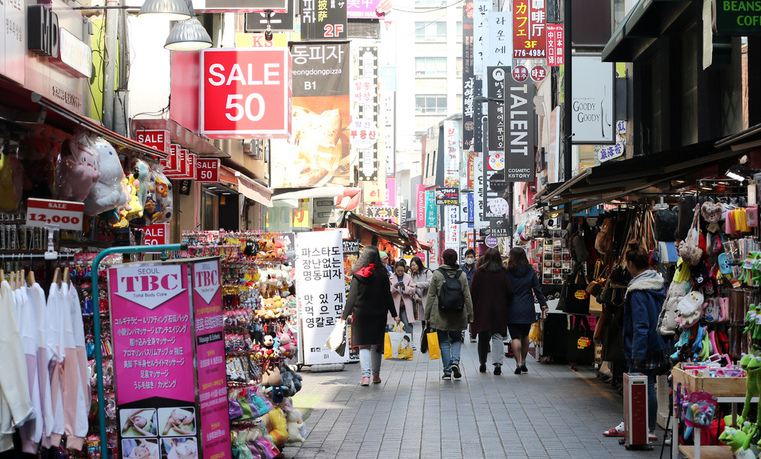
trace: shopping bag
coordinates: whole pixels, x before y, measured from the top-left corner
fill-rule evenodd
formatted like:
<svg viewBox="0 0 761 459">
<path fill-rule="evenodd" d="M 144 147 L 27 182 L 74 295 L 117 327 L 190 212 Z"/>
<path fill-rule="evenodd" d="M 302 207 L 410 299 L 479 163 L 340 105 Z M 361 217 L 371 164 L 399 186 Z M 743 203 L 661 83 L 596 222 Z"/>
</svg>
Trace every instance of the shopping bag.
<svg viewBox="0 0 761 459">
<path fill-rule="evenodd" d="M 427 334 L 430 330 L 429 328 L 425 327 L 425 323 L 423 323 L 423 332 L 421 333 L 420 348 L 420 352 L 424 354 L 427 353 L 428 349 L 428 345 Z"/>
<path fill-rule="evenodd" d="M 386 333 L 384 339 L 384 359 L 394 359 L 411 360 L 413 356 L 412 347 L 412 337 L 410 333 L 405 333 L 402 324 L 396 324 L 392 329 L 392 330 Z"/>
<path fill-rule="evenodd" d="M 346 347 L 346 322 L 340 319 L 330 334 L 326 343 L 326 347 L 332 350 L 342 356 L 344 355 Z"/>
<path fill-rule="evenodd" d="M 573 317 L 573 324 L 570 331 L 568 341 L 568 360 L 579 365 L 591 365 L 595 359 L 595 353 L 593 339 L 593 332 L 589 324 L 587 317 L 582 315 L 577 315 Z"/>
<path fill-rule="evenodd" d="M 528 337 L 530 342 L 537 344 L 541 343 L 542 338 L 542 334 L 539 321 L 532 323 L 529 333 Z"/>
<path fill-rule="evenodd" d="M 436 360 L 441 358 L 441 354 L 437 332 L 434 331 L 426 333 L 427 338 L 429 358 L 432 360 Z"/>
</svg>

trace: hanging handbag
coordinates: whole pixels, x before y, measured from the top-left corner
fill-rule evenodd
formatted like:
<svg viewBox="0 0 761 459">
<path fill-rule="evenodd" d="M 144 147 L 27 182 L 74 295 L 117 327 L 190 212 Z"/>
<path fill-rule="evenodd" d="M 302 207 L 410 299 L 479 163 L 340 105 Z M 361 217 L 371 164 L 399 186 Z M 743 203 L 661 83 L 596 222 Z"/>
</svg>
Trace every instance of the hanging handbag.
<svg viewBox="0 0 761 459">
<path fill-rule="evenodd" d="M 703 259 L 703 251 L 700 247 L 699 214 L 699 209 L 697 206 L 694 212 L 692 224 L 684 240 L 680 242 L 678 250 L 680 257 L 691 266 L 697 265 Z"/>
<path fill-rule="evenodd" d="M 561 299 L 562 307 L 562 311 L 571 314 L 583 314 L 585 315 L 589 313 L 590 297 L 586 290 L 587 284 L 585 277 L 581 269 L 577 268 L 564 285 Z"/>
<path fill-rule="evenodd" d="M 665 209 L 663 210 L 659 210 L 654 213 L 654 231 L 656 240 L 662 242 L 671 242 L 675 241 L 675 235 L 678 225 L 678 216 L 676 211 L 669 209 Z"/>
<path fill-rule="evenodd" d="M 573 324 L 569 333 L 568 350 L 568 361 L 576 364 L 587 365 L 594 363 L 595 358 L 595 354 L 593 338 L 593 334 L 586 315 L 580 315 L 573 318 Z"/>
</svg>

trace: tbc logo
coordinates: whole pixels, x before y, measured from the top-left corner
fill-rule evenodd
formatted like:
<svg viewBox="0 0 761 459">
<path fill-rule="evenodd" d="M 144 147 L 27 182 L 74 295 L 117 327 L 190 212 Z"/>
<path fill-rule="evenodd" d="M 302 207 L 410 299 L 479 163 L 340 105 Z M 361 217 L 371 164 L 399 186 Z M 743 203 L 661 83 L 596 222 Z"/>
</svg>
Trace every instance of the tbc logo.
<svg viewBox="0 0 761 459">
<path fill-rule="evenodd" d="M 217 261 L 207 261 L 194 264 L 194 289 L 204 300 L 208 305 L 212 300 L 219 288 L 219 265 Z"/>
<path fill-rule="evenodd" d="M 116 295 L 140 305 L 148 309 L 154 309 L 184 291 L 180 265 L 155 265 L 151 266 L 125 267 L 116 269 L 117 284 Z"/>
</svg>

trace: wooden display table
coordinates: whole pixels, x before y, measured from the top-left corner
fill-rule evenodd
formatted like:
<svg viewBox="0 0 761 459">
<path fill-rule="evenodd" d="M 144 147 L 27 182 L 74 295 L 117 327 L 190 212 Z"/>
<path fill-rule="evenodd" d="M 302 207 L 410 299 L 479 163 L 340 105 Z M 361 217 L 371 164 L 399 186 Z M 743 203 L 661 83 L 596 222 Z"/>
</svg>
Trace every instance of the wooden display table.
<svg viewBox="0 0 761 459">
<path fill-rule="evenodd" d="M 703 446 L 699 448 L 700 459 L 733 459 L 733 454 L 729 446 Z M 692 459 L 696 457 L 695 446 L 689 446 L 681 445 L 678 452 L 688 459 Z"/>
</svg>

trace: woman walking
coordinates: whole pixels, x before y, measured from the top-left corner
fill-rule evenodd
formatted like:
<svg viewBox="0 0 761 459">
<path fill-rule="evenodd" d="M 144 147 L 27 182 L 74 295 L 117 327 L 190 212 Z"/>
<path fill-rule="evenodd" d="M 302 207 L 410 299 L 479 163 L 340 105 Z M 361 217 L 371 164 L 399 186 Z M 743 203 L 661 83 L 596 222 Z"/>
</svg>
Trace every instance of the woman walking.
<svg viewBox="0 0 761 459">
<path fill-rule="evenodd" d="M 524 248 L 514 247 L 509 251 L 508 272 L 508 279 L 512 288 L 513 298 L 507 312 L 507 327 L 512 340 L 512 348 L 516 364 L 515 374 L 527 373 L 526 361 L 529 345 L 528 336 L 531 324 L 535 321 L 535 299 L 541 306 L 542 315 L 545 315 L 548 308 L 546 299 L 542 291 L 537 275 L 529 263 Z"/>
<path fill-rule="evenodd" d="M 478 337 L 479 372 L 485 373 L 487 356 L 491 345 L 492 361 L 494 368 L 494 375 L 501 375 L 501 369 L 504 358 L 504 340 L 507 330 L 507 319 L 508 309 L 512 294 L 507 272 L 503 265 L 500 251 L 494 248 L 489 248 L 479 262 L 470 288 L 473 302 L 474 321 L 471 329 Z"/>
<path fill-rule="evenodd" d="M 362 374 L 360 384 L 364 386 L 369 386 L 371 376 L 374 384 L 381 383 L 380 372 L 387 318 L 389 312 L 398 324 L 399 319 L 393 302 L 388 274 L 381 260 L 378 249 L 372 245 L 364 248 L 360 257 L 353 269 L 353 275 L 347 300 L 342 317 L 344 321 L 352 316 L 351 327 L 352 346 L 358 347 Z"/>
<path fill-rule="evenodd" d="M 453 375 L 456 381 L 461 378 L 461 371 L 459 365 L 464 331 L 469 323 L 473 321 L 473 307 L 466 275 L 459 268 L 457 264 L 457 252 L 452 249 L 446 249 L 442 255 L 443 265 L 434 272 L 426 299 L 425 314 L 425 319 L 429 327 L 437 332 L 442 356 L 443 374 L 443 380 L 451 380 Z"/>
<path fill-rule="evenodd" d="M 404 325 L 404 331 L 411 334 L 413 330 L 412 322 L 414 319 L 414 313 L 413 298 L 415 291 L 411 276 L 405 272 L 406 264 L 404 260 L 398 260 L 395 265 L 393 274 L 390 277 L 390 289 L 394 305 L 397 309 L 399 318 Z"/>
<path fill-rule="evenodd" d="M 422 260 L 416 256 L 411 260 L 409 273 L 412 279 L 415 291 L 413 299 L 415 319 L 418 320 L 423 317 L 423 303 L 427 295 L 432 275 L 432 271 L 424 266 Z"/>
</svg>

